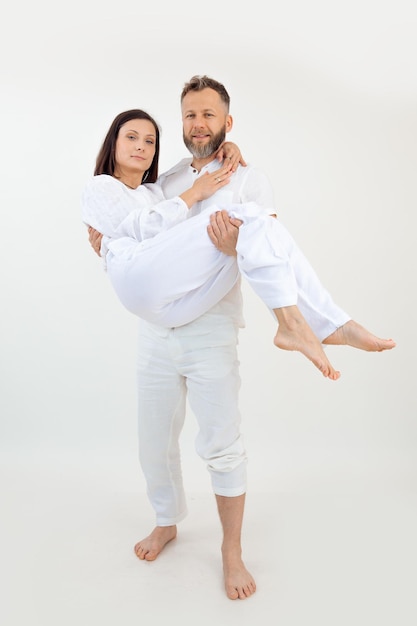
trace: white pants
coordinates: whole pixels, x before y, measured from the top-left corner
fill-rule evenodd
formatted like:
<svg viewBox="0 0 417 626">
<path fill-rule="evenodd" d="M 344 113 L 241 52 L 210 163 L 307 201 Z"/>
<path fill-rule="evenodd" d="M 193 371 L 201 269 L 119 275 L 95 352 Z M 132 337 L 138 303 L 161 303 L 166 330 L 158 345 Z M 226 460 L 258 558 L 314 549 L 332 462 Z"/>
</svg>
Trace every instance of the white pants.
<svg viewBox="0 0 417 626">
<path fill-rule="evenodd" d="M 238 408 L 238 396 L 240 381 L 238 370 L 237 345 L 238 329 L 230 319 L 210 311 L 191 324 L 176 328 L 169 329 L 141 321 L 139 333 L 138 368 L 138 401 L 139 451 L 141 466 L 146 480 L 148 496 L 156 514 L 156 525 L 163 526 L 176 524 L 183 519 L 187 511 L 181 471 L 179 440 L 184 421 L 187 394 L 190 406 L 197 419 L 199 428 L 195 443 L 197 452 L 204 461 L 210 474 L 214 493 L 226 496 L 238 496 L 246 492 L 246 455 L 240 431 L 240 416 Z"/>
<path fill-rule="evenodd" d="M 244 221 L 239 230 L 237 259 L 220 253 L 211 242 L 206 231 L 210 214 L 219 208 L 213 205 L 203 212 L 152 238 L 141 242 L 125 237 L 110 242 L 107 258 L 107 269 L 112 285 L 123 305 L 131 312 L 147 321 L 167 327 L 178 327 L 196 319 L 215 305 L 228 293 L 235 283 L 240 271 L 270 310 L 297 304 L 318 338 L 322 340 L 351 318 L 337 306 L 322 285 L 313 269 L 283 225 L 253 203 L 231 206 L 229 214 Z"/>
</svg>

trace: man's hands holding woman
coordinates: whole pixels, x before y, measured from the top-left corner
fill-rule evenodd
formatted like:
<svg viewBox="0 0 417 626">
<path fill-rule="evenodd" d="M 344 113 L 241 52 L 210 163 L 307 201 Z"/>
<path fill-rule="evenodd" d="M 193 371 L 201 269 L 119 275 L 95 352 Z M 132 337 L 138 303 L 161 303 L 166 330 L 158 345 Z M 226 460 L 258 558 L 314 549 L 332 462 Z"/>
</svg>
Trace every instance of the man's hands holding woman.
<svg viewBox="0 0 417 626">
<path fill-rule="evenodd" d="M 232 256 L 237 256 L 236 247 L 238 238 L 239 228 L 243 222 L 235 218 L 230 218 L 228 213 L 225 209 L 212 214 L 210 217 L 210 223 L 207 228 L 207 231 L 210 239 L 217 249 L 227 255 Z"/>
</svg>

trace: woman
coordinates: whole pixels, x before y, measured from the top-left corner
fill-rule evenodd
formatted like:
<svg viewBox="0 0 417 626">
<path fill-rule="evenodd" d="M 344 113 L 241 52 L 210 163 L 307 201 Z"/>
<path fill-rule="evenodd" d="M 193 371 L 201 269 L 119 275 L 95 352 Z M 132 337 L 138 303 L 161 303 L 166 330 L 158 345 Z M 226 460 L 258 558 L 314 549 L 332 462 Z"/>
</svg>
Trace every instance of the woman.
<svg viewBox="0 0 417 626">
<path fill-rule="evenodd" d="M 160 138 L 158 125 L 146 112 L 136 109 L 120 113 L 112 123 L 98 155 L 93 179 L 86 185 L 82 197 L 82 216 L 84 222 L 103 234 L 102 250 L 108 274 L 118 297 L 127 309 L 145 320 L 169 327 L 181 326 L 195 319 L 211 308 L 227 294 L 235 283 L 240 273 L 245 276 L 255 291 L 274 314 L 279 323 L 275 344 L 283 349 L 300 350 L 329 378 L 336 380 L 340 374 L 331 366 L 319 343 L 346 344 L 369 351 L 381 351 L 396 346 L 392 340 L 379 339 L 361 327 L 336 305 L 287 231 L 274 217 L 252 203 L 221 207 L 213 206 L 198 216 L 186 220 L 188 209 L 196 202 L 208 198 L 221 187 L 227 185 L 239 157 L 224 159 L 228 163 L 215 172 L 199 177 L 192 187 L 178 197 L 166 200 L 157 184 Z M 236 259 L 221 252 L 210 242 L 206 231 L 210 214 L 224 208 L 228 210 L 235 225 L 240 225 Z M 294 336 L 292 325 L 303 323 L 301 339 Z"/>
</svg>

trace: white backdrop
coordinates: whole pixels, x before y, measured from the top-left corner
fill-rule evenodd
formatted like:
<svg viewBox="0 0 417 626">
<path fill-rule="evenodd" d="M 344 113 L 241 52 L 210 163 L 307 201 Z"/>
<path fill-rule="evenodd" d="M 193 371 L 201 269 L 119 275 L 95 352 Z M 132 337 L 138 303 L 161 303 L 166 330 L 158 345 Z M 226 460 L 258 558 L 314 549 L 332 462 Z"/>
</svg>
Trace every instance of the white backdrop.
<svg viewBox="0 0 417 626">
<path fill-rule="evenodd" d="M 244 286 L 246 329 L 241 332 L 240 353 L 242 378 L 241 411 L 249 459 L 250 490 L 257 491 L 405 489 L 416 485 L 415 312 L 416 296 L 415 272 L 417 128 L 416 18 L 411 0 L 334 2 L 299 0 L 272 4 L 261 0 L 247 10 L 241 2 L 212 1 L 208 6 L 175 2 L 89 1 L 76 8 L 45 1 L 10 6 L 2 22 L 1 51 L 2 124 L 1 179 L 2 232 L 1 453 L 6 462 L 64 467 L 111 468 L 117 490 L 122 488 L 116 468 L 128 464 L 133 489 L 143 488 L 137 462 L 135 376 L 136 320 L 117 303 L 80 220 L 79 198 L 83 186 L 93 171 L 95 157 L 108 126 L 118 112 L 135 107 L 147 109 L 162 126 L 161 172 L 188 154 L 182 142 L 179 96 L 184 82 L 196 73 L 207 73 L 227 85 L 235 127 L 228 138 L 238 143 L 247 160 L 265 168 L 273 183 L 280 217 L 297 241 L 338 303 L 360 322 L 382 337 L 394 337 L 399 346 L 390 353 L 368 354 L 348 348 L 328 348 L 328 354 L 343 376 L 337 383 L 326 380 L 299 354 L 280 352 L 271 345 L 276 324 L 248 287 Z M 193 450 L 195 422 L 190 414 L 183 435 L 185 478 L 189 490 L 210 491 L 208 475 Z"/>
</svg>

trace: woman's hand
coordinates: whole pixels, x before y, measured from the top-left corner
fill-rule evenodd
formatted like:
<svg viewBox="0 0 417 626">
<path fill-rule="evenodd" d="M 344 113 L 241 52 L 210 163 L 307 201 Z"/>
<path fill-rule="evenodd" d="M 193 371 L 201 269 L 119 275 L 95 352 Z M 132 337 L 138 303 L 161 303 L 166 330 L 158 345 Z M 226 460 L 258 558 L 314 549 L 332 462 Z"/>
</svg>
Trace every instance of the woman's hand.
<svg viewBox="0 0 417 626">
<path fill-rule="evenodd" d="M 224 142 L 220 147 L 216 154 L 217 160 L 221 163 L 225 163 L 230 162 L 229 164 L 233 172 L 237 169 L 238 165 L 246 166 L 247 165 L 241 154 L 240 150 L 238 146 L 232 142 Z"/>
<path fill-rule="evenodd" d="M 207 172 L 195 180 L 191 188 L 187 190 L 182 194 L 180 196 L 190 209 L 196 202 L 204 200 L 208 198 L 221 188 L 229 183 L 230 177 L 233 173 L 233 171 L 228 160 L 225 165 L 214 172 L 210 173 Z"/>
</svg>

